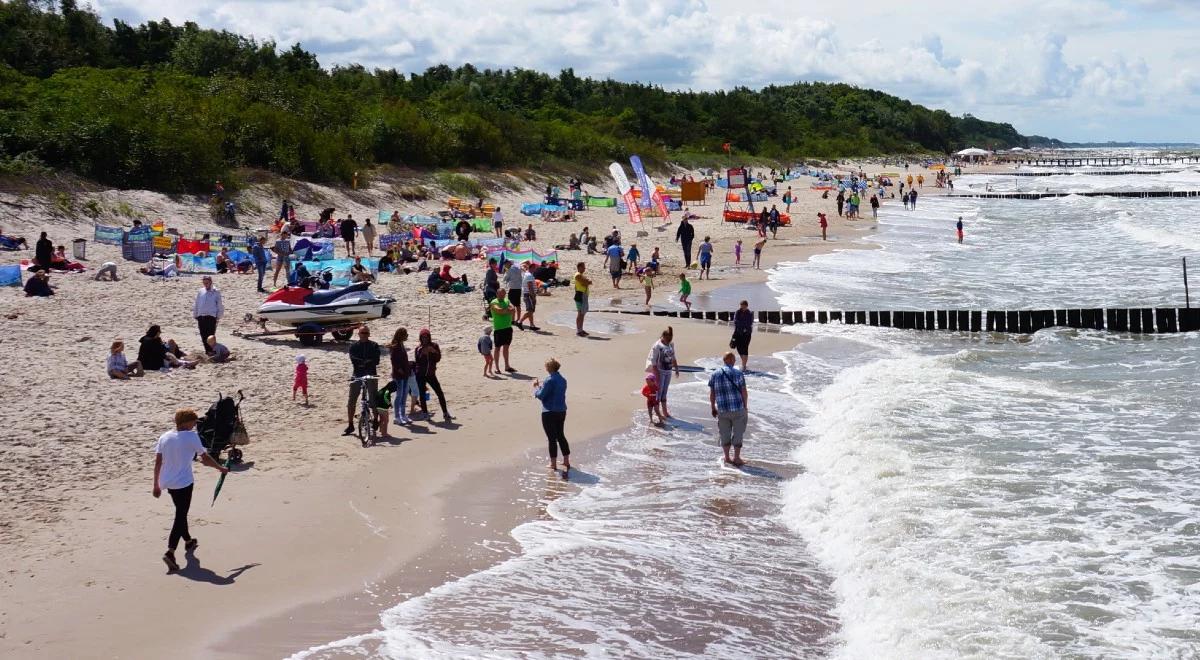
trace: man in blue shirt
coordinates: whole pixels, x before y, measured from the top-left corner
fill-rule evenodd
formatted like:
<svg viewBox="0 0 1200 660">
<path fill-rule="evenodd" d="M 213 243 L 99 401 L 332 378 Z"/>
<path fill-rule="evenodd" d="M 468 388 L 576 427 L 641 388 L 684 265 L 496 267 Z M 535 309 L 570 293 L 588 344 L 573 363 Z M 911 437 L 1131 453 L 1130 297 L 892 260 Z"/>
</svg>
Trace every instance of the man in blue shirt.
<svg viewBox="0 0 1200 660">
<path fill-rule="evenodd" d="M 263 286 L 263 282 L 270 260 L 265 244 L 266 238 L 259 238 L 251 249 L 251 256 L 258 274 L 257 291 L 261 293 L 267 293 Z"/>
<path fill-rule="evenodd" d="M 619 285 L 623 274 L 623 266 L 622 262 L 624 255 L 622 247 L 617 243 L 612 243 L 606 250 L 606 260 L 615 289 L 620 289 Z"/>
<path fill-rule="evenodd" d="M 738 467 L 744 464 L 740 456 L 743 442 L 743 436 L 748 422 L 748 394 L 743 374 L 734 367 L 736 359 L 734 352 L 726 352 L 723 358 L 723 366 L 717 369 L 709 379 L 711 414 L 717 421 L 720 443 L 724 453 L 724 461 Z M 734 453 L 731 459 L 730 452 L 731 445 Z"/>
<path fill-rule="evenodd" d="M 569 454 L 570 450 L 564 431 L 567 406 L 565 397 L 568 382 L 559 373 L 560 363 L 553 358 L 544 363 L 548 376 L 544 382 L 534 381 L 534 396 L 542 402 L 542 424 L 547 437 L 550 460 L 550 469 L 557 470 L 557 458 L 560 448 L 563 458 L 564 474 L 570 470 Z"/>
</svg>

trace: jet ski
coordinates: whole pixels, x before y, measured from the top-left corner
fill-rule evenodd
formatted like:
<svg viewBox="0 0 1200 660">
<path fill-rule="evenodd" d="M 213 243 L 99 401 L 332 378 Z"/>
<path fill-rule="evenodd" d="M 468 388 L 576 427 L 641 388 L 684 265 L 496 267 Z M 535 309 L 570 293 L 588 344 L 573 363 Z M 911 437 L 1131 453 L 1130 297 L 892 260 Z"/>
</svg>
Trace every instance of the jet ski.
<svg viewBox="0 0 1200 660">
<path fill-rule="evenodd" d="M 279 324 L 298 327 L 308 324 L 319 326 L 338 325 L 389 317 L 394 298 L 379 298 L 368 290 L 370 282 L 360 282 L 342 288 L 323 290 L 316 290 L 306 287 L 286 287 L 269 295 L 258 311 L 260 317 Z"/>
</svg>

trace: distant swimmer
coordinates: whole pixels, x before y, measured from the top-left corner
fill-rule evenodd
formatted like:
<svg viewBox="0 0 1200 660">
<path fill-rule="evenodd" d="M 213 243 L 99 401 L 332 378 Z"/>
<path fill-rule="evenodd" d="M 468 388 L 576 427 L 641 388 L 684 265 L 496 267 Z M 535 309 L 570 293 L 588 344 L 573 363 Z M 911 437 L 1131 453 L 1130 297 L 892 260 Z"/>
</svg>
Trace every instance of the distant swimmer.
<svg viewBox="0 0 1200 660">
<path fill-rule="evenodd" d="M 957 241 L 959 244 L 963 244 L 964 234 L 962 216 L 959 216 L 956 225 Z"/>
</svg>

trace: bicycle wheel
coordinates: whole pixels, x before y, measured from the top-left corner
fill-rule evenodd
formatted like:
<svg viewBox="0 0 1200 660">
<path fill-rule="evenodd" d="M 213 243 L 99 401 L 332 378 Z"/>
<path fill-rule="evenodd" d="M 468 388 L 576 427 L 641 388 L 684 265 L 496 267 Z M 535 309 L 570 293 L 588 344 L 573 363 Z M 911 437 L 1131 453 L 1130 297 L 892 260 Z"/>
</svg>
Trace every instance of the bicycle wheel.
<svg viewBox="0 0 1200 660">
<path fill-rule="evenodd" d="M 371 417 L 369 411 L 363 407 L 360 411 L 357 428 L 357 436 L 360 440 L 364 448 L 368 446 L 368 438 L 372 433 L 370 426 L 371 424 Z"/>
<path fill-rule="evenodd" d="M 378 433 L 378 426 L 373 414 L 368 413 L 367 432 L 367 446 L 373 446 L 376 442 L 379 436 Z"/>
</svg>

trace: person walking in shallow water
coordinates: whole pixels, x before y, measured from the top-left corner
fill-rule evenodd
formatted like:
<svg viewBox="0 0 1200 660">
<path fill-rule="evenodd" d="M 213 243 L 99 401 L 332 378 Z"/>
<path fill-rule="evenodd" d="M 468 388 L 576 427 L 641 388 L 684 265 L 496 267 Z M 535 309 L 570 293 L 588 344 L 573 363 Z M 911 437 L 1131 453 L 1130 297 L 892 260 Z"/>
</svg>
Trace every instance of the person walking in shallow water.
<svg viewBox="0 0 1200 660">
<path fill-rule="evenodd" d="M 544 364 L 548 375 L 544 382 L 535 379 L 533 383 L 534 395 L 541 403 L 542 409 L 541 417 L 543 428 L 547 438 L 551 470 L 557 470 L 558 455 L 561 450 L 564 474 L 570 470 L 570 448 L 564 431 L 567 408 L 566 400 L 567 382 L 560 374 L 560 363 L 552 357 Z"/>
<path fill-rule="evenodd" d="M 962 245 L 964 238 L 964 231 L 963 227 L 962 216 L 959 216 L 956 225 L 957 242 Z"/>
<path fill-rule="evenodd" d="M 744 465 L 741 455 L 744 434 L 748 423 L 748 393 L 743 374 L 734 367 L 736 358 L 733 352 L 726 352 L 723 357 L 723 364 L 709 378 L 711 414 L 717 421 L 719 441 L 723 451 L 725 462 L 737 466 Z M 733 455 L 729 455 L 732 447 Z"/>
</svg>

